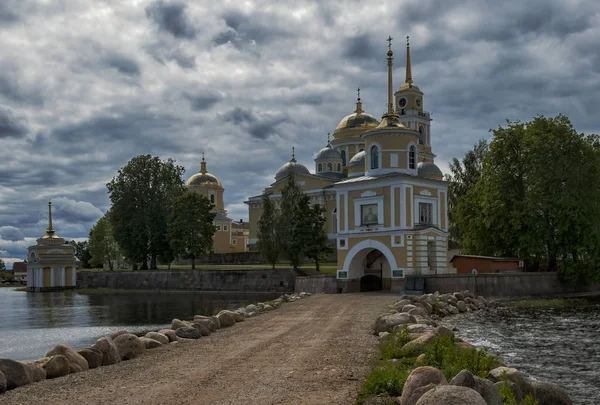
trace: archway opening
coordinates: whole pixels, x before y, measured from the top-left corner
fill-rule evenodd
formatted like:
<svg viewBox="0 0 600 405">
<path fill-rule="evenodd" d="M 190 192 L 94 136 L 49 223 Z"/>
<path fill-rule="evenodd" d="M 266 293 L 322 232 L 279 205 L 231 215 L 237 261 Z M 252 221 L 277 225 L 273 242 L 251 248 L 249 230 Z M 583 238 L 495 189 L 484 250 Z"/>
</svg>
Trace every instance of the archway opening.
<svg viewBox="0 0 600 405">
<path fill-rule="evenodd" d="M 390 271 L 390 266 L 388 260 L 382 252 L 376 249 L 366 249 L 352 261 L 355 269 L 359 271 L 360 277 L 360 292 L 379 291 L 384 289 L 384 278 L 389 277 Z"/>
</svg>

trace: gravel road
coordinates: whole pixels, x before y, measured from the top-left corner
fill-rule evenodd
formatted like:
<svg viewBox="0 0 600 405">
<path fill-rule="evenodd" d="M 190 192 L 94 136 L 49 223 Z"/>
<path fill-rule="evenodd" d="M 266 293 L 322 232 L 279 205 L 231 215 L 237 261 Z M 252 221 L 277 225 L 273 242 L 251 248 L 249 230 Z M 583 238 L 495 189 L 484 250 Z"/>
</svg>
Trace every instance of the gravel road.
<svg viewBox="0 0 600 405">
<path fill-rule="evenodd" d="M 112 404 L 116 405 L 141 404 L 353 404 L 377 347 L 377 338 L 370 332 L 375 316 L 384 312 L 395 299 L 389 294 L 366 293 L 364 294 L 318 295 L 283 305 L 276 310 L 245 321 L 194 342 L 173 344 L 146 352 L 136 359 L 52 380 L 46 380 L 0 394 L 0 404 Z"/>
</svg>

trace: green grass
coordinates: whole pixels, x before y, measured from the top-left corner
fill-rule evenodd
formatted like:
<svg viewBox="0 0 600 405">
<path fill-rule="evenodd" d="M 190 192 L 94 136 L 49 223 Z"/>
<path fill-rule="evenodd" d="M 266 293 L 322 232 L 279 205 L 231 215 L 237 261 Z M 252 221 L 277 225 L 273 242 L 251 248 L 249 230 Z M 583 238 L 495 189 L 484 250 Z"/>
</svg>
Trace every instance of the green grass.
<svg viewBox="0 0 600 405">
<path fill-rule="evenodd" d="M 558 308 L 581 305 L 583 299 L 579 298 L 557 298 L 553 299 L 540 299 L 522 300 L 510 302 L 508 305 L 515 308 L 527 309 L 548 308 Z"/>
<path fill-rule="evenodd" d="M 21 287 L 24 285 L 20 283 L 12 283 L 10 284 L 0 284 L 0 288 L 8 288 Z"/>
<path fill-rule="evenodd" d="M 401 396 L 406 380 L 412 371 L 417 368 L 416 359 L 421 354 L 425 354 L 424 359 L 418 366 L 429 366 L 438 368 L 448 381 L 458 374 L 461 370 L 465 369 L 480 377 L 486 377 L 489 371 L 502 365 L 499 359 L 486 351 L 472 348 L 464 348 L 455 344 L 454 337 L 439 337 L 420 349 L 414 349 L 409 352 L 401 349 L 410 340 L 406 326 L 401 332 L 394 333 L 389 341 L 381 343 L 379 351 L 379 360 L 375 363 L 372 372 L 367 376 L 356 401 L 361 404 L 371 397 L 384 396 L 390 396 L 394 397 Z M 390 363 L 391 358 L 398 361 L 394 364 Z"/>
</svg>

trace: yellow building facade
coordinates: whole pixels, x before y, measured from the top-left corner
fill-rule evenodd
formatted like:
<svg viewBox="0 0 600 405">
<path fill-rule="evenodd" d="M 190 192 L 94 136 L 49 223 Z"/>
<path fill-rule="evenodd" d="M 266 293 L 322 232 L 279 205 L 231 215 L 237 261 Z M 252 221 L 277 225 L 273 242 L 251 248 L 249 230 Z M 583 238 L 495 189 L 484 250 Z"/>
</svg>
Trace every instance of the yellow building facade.
<svg viewBox="0 0 600 405">
<path fill-rule="evenodd" d="M 336 240 L 338 268 L 337 274 L 338 286 L 344 292 L 364 291 L 381 289 L 399 291 L 405 289 L 405 276 L 410 275 L 441 274 L 451 271 L 447 265 L 448 224 L 447 217 L 447 185 L 440 170 L 434 163 L 435 158 L 431 146 L 431 115 L 424 110 L 424 93 L 413 83 L 408 37 L 406 49 L 406 73 L 404 82 L 393 92 L 393 53 L 390 46 L 387 53 L 387 110 L 379 121 L 363 109 L 359 88 L 355 110 L 340 121 L 333 133 L 333 140 L 316 154 L 313 174 L 294 157 L 280 168 L 275 176 L 275 182 L 263 191 L 274 199 L 279 199 L 287 177 L 292 174 L 304 192 L 310 196 L 313 203 L 319 203 L 325 207 L 327 214 L 326 228 L 330 239 Z M 245 201 L 249 208 L 250 244 L 256 243 L 258 223 L 262 212 L 260 195 Z"/>
<path fill-rule="evenodd" d="M 212 253 L 227 253 L 244 252 L 248 250 L 249 230 L 245 227 L 235 222 L 228 218 L 224 202 L 224 188 L 218 178 L 214 175 L 208 172 L 206 162 L 203 155 L 202 159 L 200 172 L 193 175 L 187 180 L 186 185 L 187 189 L 195 192 L 207 198 L 213 205 L 213 211 L 215 215 L 214 223 L 217 228 L 213 238 L 213 244 Z"/>
<path fill-rule="evenodd" d="M 27 277 L 27 287 L 28 291 L 50 291 L 67 289 L 76 287 L 76 267 L 75 248 L 73 245 L 66 243 L 64 239 L 58 236 L 53 228 L 52 219 L 52 211 L 51 202 L 48 203 L 49 224 L 46 232 L 41 238 L 37 239 L 37 244 L 28 248 Z"/>
</svg>

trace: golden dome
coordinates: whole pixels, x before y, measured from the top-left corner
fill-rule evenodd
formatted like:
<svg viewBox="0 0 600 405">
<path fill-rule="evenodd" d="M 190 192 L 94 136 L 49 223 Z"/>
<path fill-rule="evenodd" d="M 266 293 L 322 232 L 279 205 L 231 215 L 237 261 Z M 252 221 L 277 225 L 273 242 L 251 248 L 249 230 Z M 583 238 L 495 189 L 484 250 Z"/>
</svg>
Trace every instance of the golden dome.
<svg viewBox="0 0 600 405">
<path fill-rule="evenodd" d="M 378 127 L 379 121 L 374 117 L 363 110 L 360 95 L 360 89 L 359 87 L 356 108 L 354 112 L 344 117 L 340 122 L 336 128 L 336 132 L 343 129 L 362 128 L 366 129 Z"/>
<path fill-rule="evenodd" d="M 193 186 L 218 187 L 222 188 L 222 184 L 216 176 L 207 172 L 206 165 L 204 158 L 204 152 L 201 164 L 201 169 L 199 173 L 197 173 L 190 177 L 186 183 L 186 187 Z"/>
<path fill-rule="evenodd" d="M 411 83 L 404 82 L 399 88 L 398 91 L 412 90 L 420 92 L 420 90 L 418 86 L 411 82 Z"/>
</svg>

